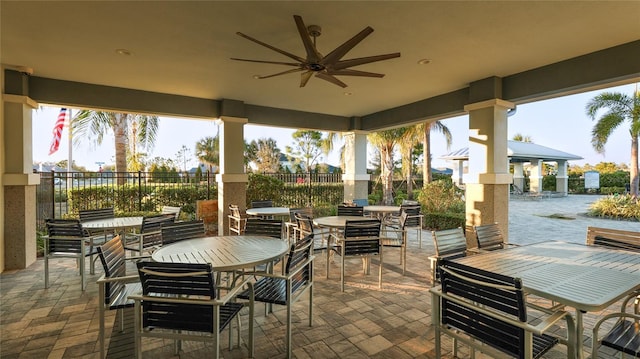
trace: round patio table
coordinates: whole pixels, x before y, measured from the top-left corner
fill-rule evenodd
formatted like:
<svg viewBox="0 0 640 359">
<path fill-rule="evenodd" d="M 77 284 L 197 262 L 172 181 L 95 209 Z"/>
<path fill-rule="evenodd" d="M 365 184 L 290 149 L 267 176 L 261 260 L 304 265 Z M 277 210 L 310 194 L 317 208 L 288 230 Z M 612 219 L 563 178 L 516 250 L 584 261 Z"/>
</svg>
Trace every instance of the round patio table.
<svg viewBox="0 0 640 359">
<path fill-rule="evenodd" d="M 141 216 L 134 216 L 132 217 L 118 217 L 98 219 L 91 220 L 82 222 L 82 226 L 85 228 L 94 229 L 111 229 L 140 227 L 144 218 Z"/>
<path fill-rule="evenodd" d="M 277 216 L 289 216 L 289 207 L 260 207 L 258 208 L 251 208 L 246 210 L 247 215 L 264 217 Z"/>
<path fill-rule="evenodd" d="M 212 236 L 185 240 L 161 247 L 152 254 L 152 260 L 160 262 L 189 263 L 210 263 L 215 271 L 221 272 L 239 270 L 273 262 L 288 252 L 289 246 L 286 241 L 264 236 Z"/>
<path fill-rule="evenodd" d="M 389 215 L 395 214 L 399 213 L 401 206 L 381 205 L 369 205 L 363 207 L 364 212 L 374 213 L 376 217 L 384 221 Z"/>
</svg>

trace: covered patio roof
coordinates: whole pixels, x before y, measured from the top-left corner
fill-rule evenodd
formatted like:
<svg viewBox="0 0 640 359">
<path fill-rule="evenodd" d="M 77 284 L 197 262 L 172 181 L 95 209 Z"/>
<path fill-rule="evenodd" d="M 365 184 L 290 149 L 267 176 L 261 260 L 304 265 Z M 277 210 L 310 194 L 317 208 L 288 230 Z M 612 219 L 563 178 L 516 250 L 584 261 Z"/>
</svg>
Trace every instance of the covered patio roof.
<svg viewBox="0 0 640 359">
<path fill-rule="evenodd" d="M 527 142 L 508 140 L 508 155 L 510 162 L 529 162 L 532 160 L 542 160 L 546 162 L 552 162 L 560 160 L 566 161 L 583 159 L 582 157 L 533 143 Z M 468 149 L 470 148 L 466 147 L 448 153 L 440 157 L 440 158 L 448 160 L 468 160 L 469 156 Z"/>
</svg>

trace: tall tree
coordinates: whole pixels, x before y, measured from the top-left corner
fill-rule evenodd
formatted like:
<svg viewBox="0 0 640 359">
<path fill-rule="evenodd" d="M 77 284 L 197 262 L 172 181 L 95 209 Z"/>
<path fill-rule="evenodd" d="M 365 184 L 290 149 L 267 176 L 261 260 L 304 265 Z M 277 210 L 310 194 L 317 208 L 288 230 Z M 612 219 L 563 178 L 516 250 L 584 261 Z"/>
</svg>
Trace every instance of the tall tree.
<svg viewBox="0 0 640 359">
<path fill-rule="evenodd" d="M 294 140 L 293 146 L 287 146 L 286 149 L 287 154 L 304 164 L 304 169 L 306 172 L 310 172 L 322 153 L 322 148 L 323 142 L 322 133 L 318 131 L 308 130 L 298 130 L 293 133 L 292 136 Z"/>
<path fill-rule="evenodd" d="M 394 203 L 393 192 L 393 182 L 394 162 L 393 157 L 396 145 L 400 142 L 406 129 L 402 128 L 399 128 L 372 133 L 367 136 L 368 141 L 379 151 L 380 155 L 381 173 L 380 177 L 382 181 L 383 193 L 382 201 L 384 205 L 391 205 Z"/>
<path fill-rule="evenodd" d="M 596 123 L 592 130 L 592 136 L 591 143 L 594 149 L 599 153 L 604 153 L 606 144 L 613 131 L 624 123 L 628 121 L 631 140 L 630 169 L 630 192 L 633 197 L 637 197 L 639 193 L 638 158 L 638 144 L 640 133 L 640 92 L 637 88 L 633 97 L 626 94 L 618 93 L 605 92 L 598 95 L 589 101 L 586 106 L 586 113 L 592 120 L 596 120 L 598 114 L 601 109 L 607 111 L 598 118 Z"/>
<path fill-rule="evenodd" d="M 423 155 L 424 159 L 423 166 L 423 185 L 432 181 L 432 169 L 431 160 L 432 162 L 430 139 L 432 130 L 442 133 L 445 137 L 446 142 L 447 146 L 447 151 L 450 147 L 452 142 L 452 136 L 449 128 L 440 121 L 435 121 L 431 122 L 426 122 L 422 124 L 423 128 L 423 148 L 424 150 Z"/>
<path fill-rule="evenodd" d="M 197 142 L 195 148 L 196 156 L 200 162 L 208 166 L 209 172 L 213 172 L 213 166 L 218 166 L 220 159 L 219 141 L 219 137 L 217 134 L 213 137 L 209 136 L 204 138 Z"/>
<path fill-rule="evenodd" d="M 252 153 L 252 158 L 258 172 L 271 173 L 276 173 L 280 171 L 280 160 L 281 152 L 277 145 L 276 140 L 272 138 L 261 138 L 257 140 L 253 140 L 249 145 Z"/>
<path fill-rule="evenodd" d="M 127 152 L 137 152 L 138 146 L 151 150 L 154 146 L 159 125 L 159 119 L 155 116 L 82 110 L 71 120 L 74 136 L 74 144 L 80 143 L 83 139 L 89 139 L 94 141 L 96 145 L 102 144 L 105 136 L 113 131 L 115 150 L 115 167 L 117 172 L 123 172 L 128 170 L 127 161 Z M 130 144 L 136 146 L 130 148 Z"/>
<path fill-rule="evenodd" d="M 175 156 L 176 158 L 175 162 L 180 166 L 180 168 L 183 172 L 187 172 L 189 166 L 190 166 L 192 158 L 192 154 L 191 149 L 184 145 L 182 145 L 178 151 Z"/>
</svg>

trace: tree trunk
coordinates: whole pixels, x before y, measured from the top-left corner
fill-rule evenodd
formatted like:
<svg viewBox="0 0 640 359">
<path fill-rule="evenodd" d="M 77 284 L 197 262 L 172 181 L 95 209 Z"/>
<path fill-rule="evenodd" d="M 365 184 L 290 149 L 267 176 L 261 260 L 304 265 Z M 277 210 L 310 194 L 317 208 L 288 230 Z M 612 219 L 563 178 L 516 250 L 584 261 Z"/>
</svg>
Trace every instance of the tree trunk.
<svg viewBox="0 0 640 359">
<path fill-rule="evenodd" d="M 382 200 L 384 205 L 393 205 L 393 160 L 392 153 L 391 149 L 385 146 L 381 150 L 381 174 L 383 185 L 383 198 Z"/>
<path fill-rule="evenodd" d="M 122 173 L 127 171 L 127 164 L 126 153 L 128 144 L 127 133 L 127 115 L 116 113 L 113 118 L 113 125 L 115 148 L 115 172 Z M 126 179 L 121 176 L 117 176 L 118 180 L 118 184 L 124 184 Z"/>
<path fill-rule="evenodd" d="M 409 167 L 407 170 L 407 176 L 406 180 L 407 182 L 407 197 L 409 200 L 413 200 L 413 166 L 412 167 L 413 162 L 412 159 L 413 147 L 410 147 L 408 156 L 409 160 Z"/>
<path fill-rule="evenodd" d="M 638 155 L 639 145 L 637 136 L 632 136 L 631 145 L 630 183 L 630 193 L 634 198 L 638 197 L 639 193 L 639 184 L 640 180 L 638 170 L 639 172 Z"/>
<path fill-rule="evenodd" d="M 432 181 L 431 160 L 430 141 L 430 137 L 431 123 L 424 123 L 423 150 L 423 155 L 424 159 L 423 164 L 423 186 Z"/>
</svg>

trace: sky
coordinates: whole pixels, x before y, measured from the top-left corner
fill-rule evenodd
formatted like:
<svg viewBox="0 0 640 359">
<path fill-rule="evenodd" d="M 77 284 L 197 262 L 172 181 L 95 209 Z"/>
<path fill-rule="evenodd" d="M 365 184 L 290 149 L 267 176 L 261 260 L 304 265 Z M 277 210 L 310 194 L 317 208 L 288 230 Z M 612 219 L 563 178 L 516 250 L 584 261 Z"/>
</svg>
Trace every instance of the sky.
<svg viewBox="0 0 640 359">
<path fill-rule="evenodd" d="M 508 119 L 508 138 L 512 139 L 515 134 L 531 137 L 534 143 L 583 157 L 583 160 L 570 161 L 570 165 L 596 164 L 600 162 L 630 163 L 630 138 L 627 124 L 622 125 L 614 131 L 606 145 L 604 155 L 594 151 L 591 145 L 591 131 L 595 123 L 585 113 L 586 103 L 598 94 L 604 92 L 618 92 L 632 95 L 636 88 L 635 83 L 606 89 L 532 103 L 518 106 L 516 113 Z M 178 152 L 184 144 L 194 155 L 192 167 L 197 165 L 195 158 L 195 143 L 207 136 L 216 136 L 217 127 L 214 121 L 209 121 L 161 117 L 156 145 L 148 155 L 149 159 L 156 157 L 175 159 Z M 60 107 L 41 106 L 33 115 L 33 155 L 34 163 L 47 162 L 57 162 L 68 158 L 68 131 L 64 129 L 59 150 L 50 156 L 49 149 L 53 137 L 52 132 Z M 447 148 L 444 137 L 436 132 L 431 134 L 433 163 L 434 168 L 454 167 L 453 163 L 438 158 L 449 152 L 468 146 L 468 115 L 442 120 L 452 134 L 452 146 Z M 92 171 L 98 170 L 100 163 L 110 164 L 114 162 L 114 147 L 112 135 L 106 136 L 102 146 L 97 147 L 88 140 L 73 148 L 72 154 L 74 162 Z M 284 153 L 285 147 L 292 144 L 292 133 L 296 130 L 262 126 L 245 125 L 245 138 L 248 142 L 261 138 L 275 138 L 280 150 Z M 339 157 L 335 152 L 321 161 L 339 167 Z"/>
</svg>

